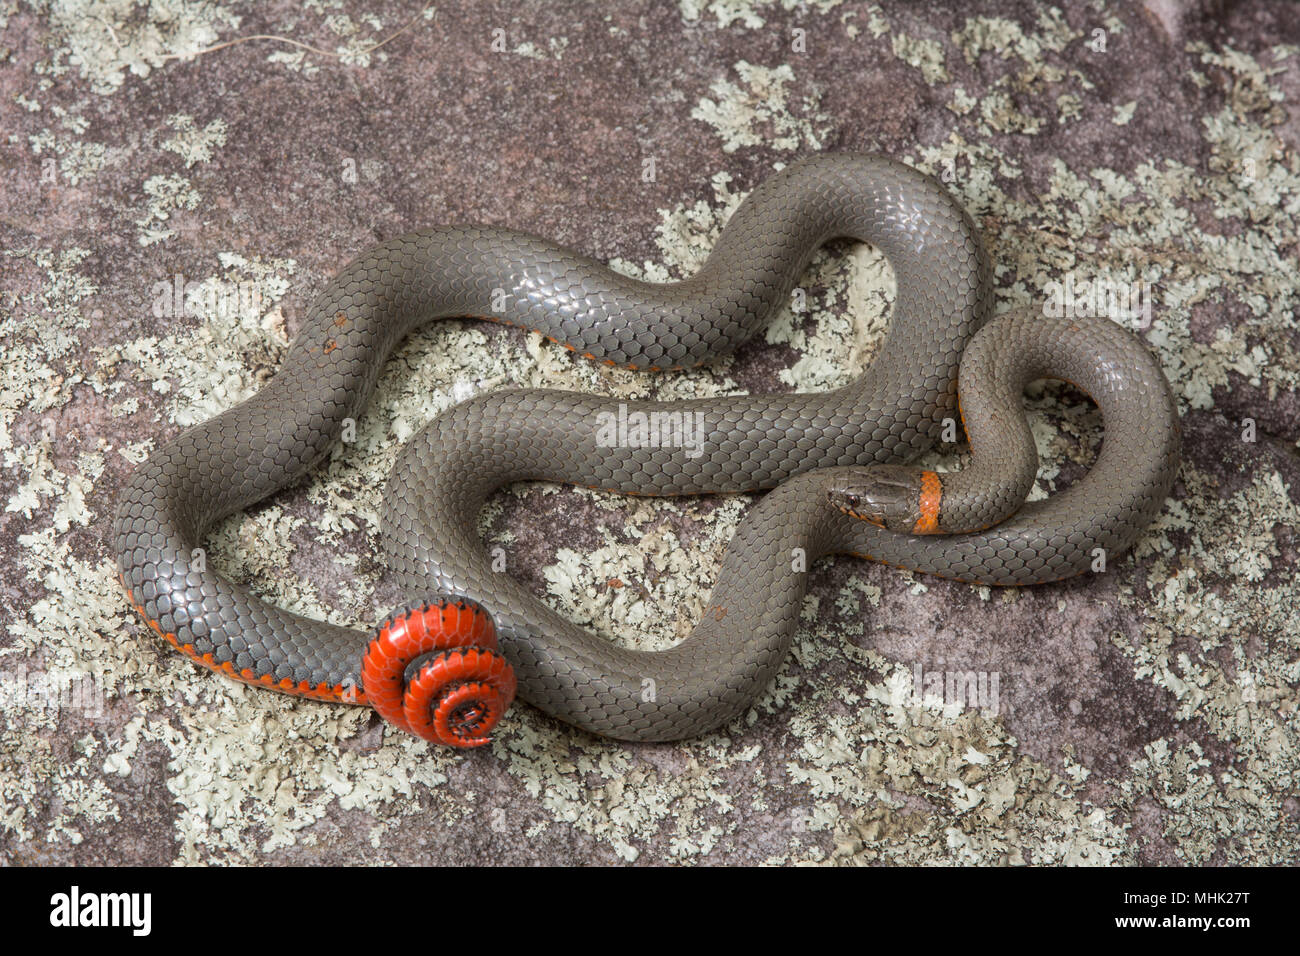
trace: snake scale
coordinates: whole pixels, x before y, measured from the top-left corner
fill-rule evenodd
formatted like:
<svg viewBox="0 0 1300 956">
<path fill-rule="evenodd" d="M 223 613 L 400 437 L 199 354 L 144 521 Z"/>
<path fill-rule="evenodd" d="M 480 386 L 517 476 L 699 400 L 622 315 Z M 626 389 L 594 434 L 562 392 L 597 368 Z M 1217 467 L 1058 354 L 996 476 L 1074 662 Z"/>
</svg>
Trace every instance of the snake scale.
<svg viewBox="0 0 1300 956">
<path fill-rule="evenodd" d="M 238 679 L 317 699 L 373 704 L 402 727 L 449 743 L 480 745 L 514 693 L 564 721 L 598 734 L 633 741 L 670 741 L 710 731 L 746 709 L 781 667 L 797 626 L 807 574 L 797 570 L 830 553 L 849 553 L 965 582 L 1015 585 L 1052 581 L 1086 571 L 1101 548 L 1111 562 L 1140 536 L 1170 492 L 1179 454 L 1179 421 L 1170 388 L 1153 356 L 1132 334 L 1105 318 L 1050 319 L 1023 309 L 993 318 L 992 268 L 970 218 L 941 184 L 906 165 L 868 154 L 823 154 L 792 163 L 756 187 L 733 213 L 705 264 L 684 282 L 653 284 L 632 279 L 547 240 L 501 228 L 451 225 L 382 242 L 353 261 L 320 293 L 275 375 L 253 397 L 165 443 L 131 476 L 115 515 L 112 544 L 130 600 L 154 629 L 193 659 Z M 212 523 L 298 480 L 330 452 L 346 420 L 360 416 L 389 352 L 415 327 L 439 317 L 483 317 L 530 329 L 605 364 L 654 371 L 698 366 L 734 349 L 781 309 L 821 243 L 844 237 L 871 242 L 888 258 L 898 285 L 888 333 L 872 365 L 850 385 L 823 393 L 732 396 L 655 404 L 538 388 L 489 391 L 444 411 L 401 451 L 385 490 L 381 541 L 388 566 L 412 601 L 368 635 L 275 608 L 191 558 Z M 494 565 L 475 528 L 481 508 L 495 489 L 522 480 L 566 482 L 643 496 L 772 490 L 751 509 L 731 542 L 703 618 L 684 642 L 648 653 L 616 646 L 565 620 Z M 1100 405 L 1106 434 L 1098 458 L 1086 475 L 1046 500 L 1025 503 L 1038 460 L 1021 404 L 1024 385 L 1040 377 L 1066 378 Z M 959 413 L 972 446 L 969 466 L 947 474 L 907 467 Z M 700 423 L 698 442 L 612 439 L 603 424 L 615 414 L 626 420 Z"/>
</svg>

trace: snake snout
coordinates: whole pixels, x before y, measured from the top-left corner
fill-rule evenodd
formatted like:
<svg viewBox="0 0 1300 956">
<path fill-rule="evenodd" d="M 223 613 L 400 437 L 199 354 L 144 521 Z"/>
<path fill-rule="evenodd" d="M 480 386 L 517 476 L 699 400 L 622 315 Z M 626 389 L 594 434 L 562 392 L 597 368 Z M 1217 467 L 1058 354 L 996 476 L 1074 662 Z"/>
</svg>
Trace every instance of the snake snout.
<svg viewBox="0 0 1300 956">
<path fill-rule="evenodd" d="M 398 727 L 430 741 L 456 747 L 479 747 L 489 742 L 490 733 L 513 701 L 517 684 L 513 669 L 498 650 L 495 627 L 489 614 L 475 602 L 459 597 L 413 605 L 395 612 L 378 625 L 362 662 L 362 678 L 367 697 L 381 716 Z"/>
<path fill-rule="evenodd" d="M 832 479 L 827 488 L 827 496 L 832 505 L 844 513 L 892 531 L 907 532 L 915 527 L 921 488 L 921 479 L 916 471 L 908 467 L 883 465 L 845 470 Z"/>
</svg>

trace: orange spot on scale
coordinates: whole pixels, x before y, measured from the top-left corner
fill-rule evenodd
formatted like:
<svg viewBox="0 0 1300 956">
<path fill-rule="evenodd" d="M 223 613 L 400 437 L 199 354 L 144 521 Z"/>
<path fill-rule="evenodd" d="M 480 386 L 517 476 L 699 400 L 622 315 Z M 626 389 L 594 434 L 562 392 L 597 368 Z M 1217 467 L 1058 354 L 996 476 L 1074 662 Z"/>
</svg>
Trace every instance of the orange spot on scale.
<svg viewBox="0 0 1300 956">
<path fill-rule="evenodd" d="M 886 527 L 883 521 L 874 516 L 854 511 L 850 509 L 846 509 L 846 513 L 855 518 L 866 522 L 882 529 Z"/>
<path fill-rule="evenodd" d="M 119 570 L 119 580 L 127 596 L 130 605 L 150 628 L 179 651 L 195 662 L 215 672 L 247 684 L 262 686 L 319 701 L 363 705 L 368 704 L 368 699 L 361 689 L 336 685 L 332 687 L 323 681 L 314 687 L 304 681 L 296 685 L 288 677 L 277 683 L 271 673 L 257 676 L 252 669 L 246 668 L 237 671 L 231 662 L 217 662 L 211 652 L 199 654 L 191 643 L 181 644 L 175 633 L 164 631 L 158 620 L 148 617 L 142 604 L 136 603 L 134 594 Z"/>
<path fill-rule="evenodd" d="M 921 489 L 918 507 L 919 517 L 913 529 L 913 534 L 938 534 L 939 526 L 938 522 L 942 493 L 942 485 L 938 475 L 931 471 L 921 471 Z"/>
</svg>

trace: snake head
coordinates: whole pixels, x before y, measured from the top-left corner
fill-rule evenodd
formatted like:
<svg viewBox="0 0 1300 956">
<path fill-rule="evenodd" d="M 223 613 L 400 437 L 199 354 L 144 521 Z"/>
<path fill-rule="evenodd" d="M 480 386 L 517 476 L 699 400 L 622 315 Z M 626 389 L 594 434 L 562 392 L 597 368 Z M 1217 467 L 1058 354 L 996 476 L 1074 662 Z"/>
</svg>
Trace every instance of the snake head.
<svg viewBox="0 0 1300 956">
<path fill-rule="evenodd" d="M 831 504 L 844 513 L 892 531 L 907 533 L 912 531 L 917 522 L 922 483 L 919 470 L 904 466 L 883 465 L 839 470 L 826 489 Z"/>
</svg>

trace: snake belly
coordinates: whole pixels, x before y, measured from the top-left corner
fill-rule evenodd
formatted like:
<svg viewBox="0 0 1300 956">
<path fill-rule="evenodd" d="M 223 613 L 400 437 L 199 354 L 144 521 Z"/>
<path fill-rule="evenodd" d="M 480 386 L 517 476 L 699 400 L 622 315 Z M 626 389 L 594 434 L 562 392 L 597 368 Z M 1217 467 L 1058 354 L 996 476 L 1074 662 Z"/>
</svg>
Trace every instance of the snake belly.
<svg viewBox="0 0 1300 956">
<path fill-rule="evenodd" d="M 1010 389 L 1045 370 L 1076 381 L 1102 405 L 1107 435 L 1095 467 L 1062 494 L 1023 506 L 1011 519 L 985 531 L 950 537 L 900 534 L 851 517 L 833 505 L 827 493 L 856 468 L 908 461 L 931 445 L 957 409 L 957 380 L 963 352 L 992 313 L 991 268 L 970 219 L 940 184 L 910 167 L 876 156 L 830 153 L 794 163 L 756 187 L 732 216 L 702 269 L 672 285 L 639 282 L 546 240 L 503 229 L 446 226 L 382 242 L 346 267 L 318 297 L 277 373 L 256 395 L 162 446 L 131 478 L 115 516 L 113 545 L 130 600 L 157 631 L 195 660 L 238 679 L 317 699 L 366 703 L 357 674 L 367 635 L 275 608 L 191 559 L 211 523 L 298 480 L 329 452 L 347 419 L 360 416 L 388 354 L 411 329 L 437 317 L 477 316 L 526 327 L 606 364 L 649 370 L 695 367 L 735 348 L 783 306 L 818 245 L 839 236 L 868 241 L 885 253 L 898 283 L 889 332 L 873 364 L 853 384 L 825 393 L 727 397 L 668 403 L 628 402 L 624 413 L 679 414 L 703 425 L 699 442 L 653 447 L 601 439 L 602 414 L 619 412 L 617 400 L 545 389 L 484 393 L 441 414 L 402 451 L 385 492 L 382 541 L 388 564 L 410 595 L 464 594 L 489 610 L 524 699 L 563 720 L 598 734 L 628 740 L 669 741 L 706 732 L 741 712 L 767 686 L 787 654 L 801 608 L 807 573 L 791 571 L 796 554 L 806 567 L 826 552 L 849 552 L 970 582 L 1022 585 L 1061 578 L 1088 568 L 1098 547 L 1114 558 L 1133 542 L 1165 501 L 1178 459 L 1178 419 L 1167 383 L 1147 351 L 1113 322 L 1057 323 L 1019 313 L 1003 318 L 969 374 L 978 377 L 995 349 L 1024 345 L 1025 358 L 997 380 Z M 652 496 L 776 488 L 750 512 L 729 549 L 704 618 L 686 640 L 663 652 L 638 652 L 615 646 L 569 623 L 492 565 L 475 528 L 480 509 L 495 488 L 519 480 L 552 480 Z M 1025 427 L 993 415 L 989 428 L 1006 431 Z"/>
</svg>

